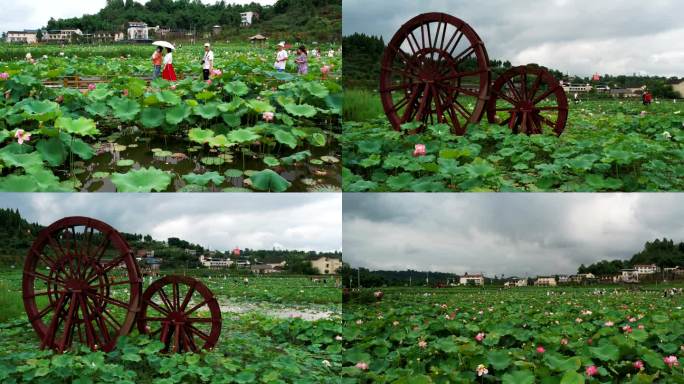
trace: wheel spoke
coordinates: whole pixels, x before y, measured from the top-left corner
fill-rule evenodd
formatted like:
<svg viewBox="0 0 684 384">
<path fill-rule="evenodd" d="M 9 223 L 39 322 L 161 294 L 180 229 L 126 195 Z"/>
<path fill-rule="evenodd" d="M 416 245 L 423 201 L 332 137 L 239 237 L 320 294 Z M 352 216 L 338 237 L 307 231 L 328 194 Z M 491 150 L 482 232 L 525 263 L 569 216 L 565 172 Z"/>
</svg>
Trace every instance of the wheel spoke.
<svg viewBox="0 0 684 384">
<path fill-rule="evenodd" d="M 182 311 L 186 311 L 185 310 L 190 301 L 195 290 L 195 284 L 191 285 L 180 307 L 181 312 Z"/>
<path fill-rule="evenodd" d="M 479 75 L 487 71 L 483 70 L 474 70 L 476 71 L 459 72 L 440 78 L 439 81 L 444 81 L 453 80 L 458 78 L 469 77 Z"/>
<path fill-rule="evenodd" d="M 533 104 L 537 104 L 541 101 L 555 92 L 560 86 L 561 85 L 557 85 L 555 86 L 550 88 L 545 92 L 544 93 L 533 100 Z"/>
<path fill-rule="evenodd" d="M 167 315 L 170 314 L 169 310 L 166 309 L 160 306 L 156 303 L 151 300 L 147 303 L 159 312 Z"/>
<path fill-rule="evenodd" d="M 214 320 L 211 318 L 192 318 L 188 317 L 187 320 L 193 323 L 212 323 Z"/>
<path fill-rule="evenodd" d="M 187 326 L 191 331 L 193 333 L 200 337 L 202 339 L 206 341 L 209 341 L 209 335 L 206 334 L 192 325 L 190 324 L 186 324 L 186 328 Z"/>
<path fill-rule="evenodd" d="M 175 309 L 171 301 L 162 287 L 158 291 L 160 298 L 161 296 L 162 301 L 169 311 L 170 312 L 174 311 Z"/>
<path fill-rule="evenodd" d="M 98 292 L 87 292 L 87 294 L 91 297 L 96 297 L 104 301 L 117 306 L 127 309 L 129 309 L 129 304 L 114 298 L 105 296 Z"/>
<path fill-rule="evenodd" d="M 530 89 L 529 99 L 534 99 L 535 96 L 538 91 L 542 81 L 542 77 L 541 75 L 537 75 L 535 81 L 532 86 L 531 91 Z"/>
<path fill-rule="evenodd" d="M 188 316 L 195 311 L 205 305 L 208 304 L 208 300 L 207 299 L 203 299 L 202 302 L 201 302 L 193 307 L 189 310 L 185 312 L 185 315 Z"/>
</svg>

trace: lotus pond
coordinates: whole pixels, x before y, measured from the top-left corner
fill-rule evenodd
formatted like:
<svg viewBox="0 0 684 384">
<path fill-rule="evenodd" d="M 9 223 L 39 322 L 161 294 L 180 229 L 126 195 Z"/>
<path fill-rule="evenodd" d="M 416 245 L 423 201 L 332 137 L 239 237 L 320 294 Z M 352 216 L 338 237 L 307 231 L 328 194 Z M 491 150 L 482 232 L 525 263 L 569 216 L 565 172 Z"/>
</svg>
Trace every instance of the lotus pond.
<svg viewBox="0 0 684 384">
<path fill-rule="evenodd" d="M 546 288 L 531 287 L 507 290 L 470 288 L 431 289 L 425 288 L 386 288 L 381 302 L 363 304 L 353 301 L 343 305 L 343 382 L 356 383 L 500 383 L 521 384 L 544 383 L 684 383 L 684 296 L 663 297 L 662 290 L 655 287 L 635 290 L 609 288 L 600 296 L 591 288 Z"/>
<path fill-rule="evenodd" d="M 199 79 L 202 46 L 184 46 L 174 52 L 174 65 L 181 80 L 172 84 L 160 78 L 149 82 L 151 46 L 83 47 L 34 47 L 34 62 L 2 55 L 0 62 L 0 90 L 4 96 L 0 101 L 0 191 L 260 191 L 338 191 L 341 183 L 338 142 L 342 94 L 339 83 L 340 57 L 310 58 L 310 74 L 298 77 L 293 62 L 283 74 L 272 70 L 273 49 L 234 44 L 214 47 L 216 73 L 208 83 Z M 322 65 L 334 65 L 333 73 L 323 80 L 319 74 Z M 16 55 L 21 52 L 17 47 L 10 51 Z"/>
<path fill-rule="evenodd" d="M 183 383 L 194 382 L 229 383 L 339 383 L 341 363 L 341 292 L 332 281 L 327 284 L 313 284 L 307 277 L 250 277 L 249 286 L 243 283 L 241 278 L 220 275 L 198 276 L 211 289 L 221 304 L 223 323 L 220 341 L 212 351 L 203 353 L 167 354 L 159 353 L 163 346 L 160 342 L 133 331 L 130 336 L 120 338 L 116 349 L 109 353 L 97 352 L 81 347 L 63 354 L 39 350 L 39 341 L 23 312 L 17 312 L 15 317 L 0 323 L 0 382 L 7 383 L 33 382 L 50 383 L 72 382 L 77 383 Z M 11 295 L 16 301 L 21 301 L 21 272 L 0 272 L 3 290 L 0 294 L 3 304 L 8 302 L 7 296 Z M 326 312 L 326 316 L 309 319 L 306 314 Z M 144 278 L 145 288 L 154 279 Z M 286 309 L 292 313 L 287 316 L 281 316 Z"/>
<path fill-rule="evenodd" d="M 342 147 L 343 155 L 343 190 L 353 192 L 411 191 L 420 192 L 472 191 L 679 191 L 684 190 L 684 101 L 661 100 L 647 107 L 636 101 L 607 100 L 586 102 L 570 105 L 568 124 L 560 137 L 550 134 L 528 136 L 512 134 L 508 128 L 484 122 L 469 126 L 466 135 L 461 137 L 451 134 L 449 125 L 439 124 L 429 126 L 422 134 L 410 135 L 394 131 L 383 115 L 364 122 L 347 121 L 343 123 Z M 416 144 L 425 144 L 425 155 L 413 157 Z M 404 125 L 406 132 L 415 129 L 414 123 Z"/>
</svg>

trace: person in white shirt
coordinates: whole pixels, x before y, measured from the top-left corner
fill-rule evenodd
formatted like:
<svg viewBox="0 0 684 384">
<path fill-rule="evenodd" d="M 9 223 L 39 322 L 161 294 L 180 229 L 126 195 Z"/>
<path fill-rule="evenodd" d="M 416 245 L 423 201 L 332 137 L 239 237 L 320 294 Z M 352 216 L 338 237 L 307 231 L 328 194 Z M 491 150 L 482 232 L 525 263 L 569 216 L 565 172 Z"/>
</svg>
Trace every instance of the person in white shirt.
<svg viewBox="0 0 684 384">
<path fill-rule="evenodd" d="M 202 60 L 203 70 L 203 77 L 205 81 L 209 79 L 210 75 L 213 70 L 214 62 L 214 56 L 213 51 L 210 50 L 210 44 L 205 42 L 204 47 L 204 56 Z"/>
<path fill-rule="evenodd" d="M 162 78 L 169 81 L 176 81 L 177 79 L 175 71 L 173 67 L 173 59 L 172 55 L 173 49 L 168 47 L 167 48 L 167 54 L 164 56 L 162 64 L 163 67 Z"/>
<path fill-rule="evenodd" d="M 278 45 L 278 50 L 275 63 L 274 62 L 274 67 L 278 72 L 282 72 L 284 71 L 286 67 L 286 63 L 288 59 L 288 55 L 286 50 L 285 49 L 285 43 L 281 41 Z"/>
</svg>

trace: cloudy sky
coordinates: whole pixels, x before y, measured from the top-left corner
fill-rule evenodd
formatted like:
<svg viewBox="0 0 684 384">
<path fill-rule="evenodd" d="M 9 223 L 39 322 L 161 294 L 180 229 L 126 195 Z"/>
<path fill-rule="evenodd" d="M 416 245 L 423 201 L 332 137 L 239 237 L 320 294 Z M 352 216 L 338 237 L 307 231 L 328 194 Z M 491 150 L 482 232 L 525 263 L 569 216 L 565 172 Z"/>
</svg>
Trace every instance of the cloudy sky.
<svg viewBox="0 0 684 384">
<path fill-rule="evenodd" d="M 21 214 L 31 222 L 47 225 L 63 217 L 77 215 L 97 218 L 124 232 L 150 234 L 154 239 L 165 240 L 169 237 L 177 237 L 213 249 L 228 250 L 234 247 L 260 249 L 280 248 L 323 251 L 342 250 L 341 217 L 341 194 L 122 194 L 94 194 L 2 193 L 0 197 L 0 208 L 18 208 Z"/>
<path fill-rule="evenodd" d="M 664 237 L 684 242 L 684 194 L 488 194 L 344 194 L 343 203 L 344 260 L 352 265 L 374 269 L 401 270 L 412 269 L 459 273 L 476 273 L 533 276 L 539 274 L 576 273 L 579 264 L 588 264 L 604 259 L 627 259 L 642 249 L 644 242 Z"/>
<path fill-rule="evenodd" d="M 62 18 L 79 17 L 85 14 L 95 14 L 105 6 L 107 0 L 0 0 L 0 31 L 31 29 L 35 29 L 46 26 L 51 16 L 57 19 Z M 248 4 L 252 2 L 259 3 L 263 5 L 273 5 L 277 0 L 224 0 L 229 4 Z M 206 4 L 214 4 L 219 0 L 201 0 Z M 148 1 L 136 0 L 137 2 L 145 4 Z"/>
<path fill-rule="evenodd" d="M 491 0 L 479 2 L 460 0 L 343 0 L 343 35 L 358 32 L 384 36 L 386 43 L 401 25 L 418 14 L 428 12 L 443 12 L 459 17 L 471 25 L 483 40 L 491 58 L 509 59 L 514 65 L 536 63 L 572 74 L 587 75 L 595 73 L 625 74 L 640 73 L 684 77 L 684 25 L 681 21 L 684 14 L 684 3 L 680 0 L 631 0 L 609 1 L 581 0 Z"/>
</svg>

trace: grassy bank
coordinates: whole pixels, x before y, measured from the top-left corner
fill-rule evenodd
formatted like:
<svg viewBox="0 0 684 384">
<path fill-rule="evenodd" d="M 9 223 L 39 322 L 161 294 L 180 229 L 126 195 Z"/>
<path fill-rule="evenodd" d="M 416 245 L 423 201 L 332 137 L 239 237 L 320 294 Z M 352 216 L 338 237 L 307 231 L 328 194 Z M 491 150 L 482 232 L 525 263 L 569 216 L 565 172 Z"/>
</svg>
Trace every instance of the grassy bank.
<svg viewBox="0 0 684 384">
<path fill-rule="evenodd" d="M 378 93 L 363 89 L 346 89 L 344 92 L 344 96 L 343 119 L 346 121 L 356 121 L 361 122 L 371 120 L 383 115 L 384 113 Z"/>
</svg>

